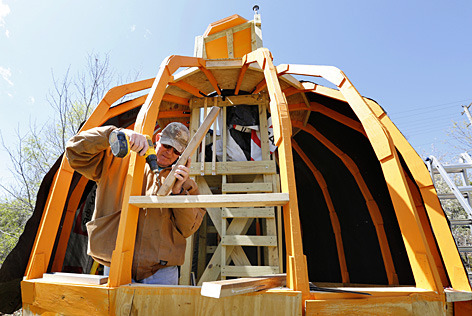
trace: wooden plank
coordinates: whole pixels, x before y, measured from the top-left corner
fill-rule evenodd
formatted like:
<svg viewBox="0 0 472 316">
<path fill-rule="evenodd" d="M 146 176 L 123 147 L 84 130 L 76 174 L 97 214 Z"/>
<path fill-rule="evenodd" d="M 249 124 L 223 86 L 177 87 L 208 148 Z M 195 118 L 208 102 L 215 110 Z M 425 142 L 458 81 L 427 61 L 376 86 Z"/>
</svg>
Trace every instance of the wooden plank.
<svg viewBox="0 0 472 316">
<path fill-rule="evenodd" d="M 209 297 L 218 298 L 254 292 L 276 287 L 284 286 L 286 278 L 285 274 L 255 278 L 248 278 L 231 280 L 208 282 L 204 282 L 201 289 L 201 295 Z"/>
<path fill-rule="evenodd" d="M 217 175 L 225 175 L 248 174 L 276 174 L 276 166 L 275 161 L 271 160 L 266 160 L 264 161 L 238 161 L 220 162 L 216 162 L 215 171 Z M 190 167 L 190 176 L 201 175 L 201 171 L 200 166 L 197 166 L 197 164 L 192 164 Z M 204 175 L 212 175 L 212 162 L 206 162 L 204 166 Z"/>
<path fill-rule="evenodd" d="M 273 218 L 275 217 L 275 213 L 273 208 L 267 208 L 269 207 L 263 208 L 226 208 L 226 207 L 222 209 L 222 217 L 225 218 Z"/>
<path fill-rule="evenodd" d="M 204 42 L 206 43 L 217 39 L 223 37 L 227 36 L 226 30 L 223 30 L 216 33 L 204 37 Z M 253 21 L 249 21 L 231 28 L 232 32 L 235 33 L 240 31 L 251 27 L 253 23 Z"/>
<path fill-rule="evenodd" d="M 167 177 L 166 178 L 157 193 L 158 195 L 163 196 L 169 194 L 174 184 L 176 179 L 174 175 L 175 171 L 179 165 L 185 165 L 188 159 L 195 151 L 206 134 L 211 125 L 216 118 L 218 114 L 220 109 L 214 106 L 202 124 L 198 129 L 195 134 L 189 142 L 186 148 L 177 161 Z"/>
<path fill-rule="evenodd" d="M 241 235 L 226 235 L 222 236 L 221 243 L 226 246 L 277 246 L 277 236 L 263 236 Z"/>
<path fill-rule="evenodd" d="M 289 193 L 266 193 L 264 194 L 237 194 L 215 195 L 198 195 L 156 196 L 130 196 L 129 204 L 142 208 L 161 208 L 165 207 L 170 208 L 219 207 L 223 205 L 229 207 L 246 207 L 269 206 L 281 206 L 286 205 L 289 201 Z"/>
<path fill-rule="evenodd" d="M 447 302 L 469 301 L 472 301 L 472 292 L 458 291 L 457 291 L 453 289 L 445 289 L 446 301 Z"/>
<path fill-rule="evenodd" d="M 88 284 L 99 285 L 104 284 L 108 282 L 108 276 L 99 275 L 83 274 L 70 273 L 58 272 L 51 273 L 43 273 L 43 280 L 47 281 L 63 283 L 84 284 Z"/>
<path fill-rule="evenodd" d="M 211 97 L 191 98 L 188 105 L 192 108 L 200 108 L 204 106 L 205 99 L 211 99 L 218 98 L 218 107 L 223 107 L 232 106 L 240 104 L 251 105 L 257 105 L 261 103 L 265 99 L 260 95 L 237 95 L 233 96 L 227 97 L 223 100 L 218 97 Z M 212 102 L 212 100 L 209 101 Z"/>
<path fill-rule="evenodd" d="M 279 273 L 279 266 L 242 266 L 236 265 L 238 266 L 225 266 L 221 268 L 221 274 L 225 276 L 234 277 L 255 277 L 263 275 L 268 275 L 275 274 Z"/>
<path fill-rule="evenodd" d="M 437 297 L 418 294 L 413 294 L 410 296 L 386 297 L 368 297 L 360 299 L 354 299 L 350 298 L 346 299 L 324 300 L 306 300 L 306 310 L 305 315 L 370 315 L 414 315 L 418 316 L 423 315 L 445 315 L 443 303 Z"/>
<path fill-rule="evenodd" d="M 255 193 L 272 192 L 272 183 L 227 183 L 222 185 L 222 192 L 225 193 L 235 193 L 240 192 Z"/>
</svg>

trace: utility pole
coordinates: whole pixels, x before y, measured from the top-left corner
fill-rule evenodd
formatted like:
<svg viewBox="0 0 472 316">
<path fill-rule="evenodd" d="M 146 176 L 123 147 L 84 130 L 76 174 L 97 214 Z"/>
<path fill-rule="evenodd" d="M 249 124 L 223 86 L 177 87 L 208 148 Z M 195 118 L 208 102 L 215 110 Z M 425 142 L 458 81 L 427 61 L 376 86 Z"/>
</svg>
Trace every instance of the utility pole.
<svg viewBox="0 0 472 316">
<path fill-rule="evenodd" d="M 467 113 L 466 114 L 468 118 L 470 123 L 466 126 L 468 126 L 472 124 L 472 117 L 470 113 L 469 109 L 472 104 L 471 102 L 468 106 L 462 105 L 462 107 L 464 110 L 461 114 Z"/>
</svg>

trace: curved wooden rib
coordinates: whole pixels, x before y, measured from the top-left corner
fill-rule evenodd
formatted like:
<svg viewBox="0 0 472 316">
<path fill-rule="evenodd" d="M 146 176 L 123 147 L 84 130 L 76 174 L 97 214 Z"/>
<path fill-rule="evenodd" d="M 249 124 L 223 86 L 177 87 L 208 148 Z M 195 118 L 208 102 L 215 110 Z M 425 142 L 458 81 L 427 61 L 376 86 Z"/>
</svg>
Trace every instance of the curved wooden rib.
<svg viewBox="0 0 472 316">
<path fill-rule="evenodd" d="M 306 110 L 320 113 L 334 120 L 338 121 L 338 122 L 351 128 L 352 129 L 357 131 L 365 136 L 367 136 L 363 128 L 361 123 L 341 114 L 340 113 L 325 106 L 316 102 L 310 102 L 310 106 L 308 109 L 305 103 L 291 104 L 289 106 L 289 111 L 298 111 L 302 110 L 306 111 Z"/>
<path fill-rule="evenodd" d="M 361 174 L 357 166 L 353 160 L 325 137 L 312 126 L 310 125 L 304 126 L 299 122 L 293 122 L 293 126 L 299 128 L 315 137 L 316 139 L 332 152 L 340 159 L 352 175 L 356 182 L 366 202 L 367 207 L 376 231 L 383 260 L 389 284 L 394 285 L 398 284 L 398 277 L 395 271 L 395 269 L 384 227 L 383 220 L 379 208 Z"/>
<path fill-rule="evenodd" d="M 423 161 L 394 124 L 378 104 L 371 100 L 366 100 L 371 109 L 387 129 L 390 133 L 398 150 L 402 155 L 420 191 L 429 220 L 438 246 L 442 255 L 442 258 L 452 286 L 455 290 L 466 291 L 472 291 L 472 289 L 450 230 L 447 219 L 443 211 L 440 203 L 430 175 Z M 436 246 L 433 242 L 432 247 Z"/>
<path fill-rule="evenodd" d="M 145 160 L 137 156 L 135 152 L 131 152 L 128 174 L 124 186 L 123 203 L 115 250 L 113 251 L 108 286 L 114 287 L 129 283 L 131 282 L 131 272 L 139 208 L 128 203 L 130 196 L 136 196 L 140 195 L 141 191 Z M 172 74 L 180 67 L 199 67 L 205 74 L 205 60 L 201 58 L 178 56 L 173 55 L 166 58 L 161 64 L 157 75 L 145 102 L 138 113 L 134 130 L 143 134 L 152 135 L 157 119 L 161 102 L 163 99 L 167 85 L 172 78 Z"/>
<path fill-rule="evenodd" d="M 76 186 L 69 199 L 68 204 L 66 210 L 66 214 L 63 223 L 60 236 L 56 250 L 54 259 L 52 267 L 52 272 L 62 271 L 63 263 L 65 256 L 70 235 L 72 229 L 75 216 L 77 210 L 85 188 L 89 180 L 83 176 L 82 176 Z"/>
<path fill-rule="evenodd" d="M 434 233 L 435 241 L 426 236 L 437 266 L 441 266 L 440 262 L 442 258 L 452 287 L 457 290 L 466 291 L 471 291 L 471 287 L 469 283 L 467 275 L 464 271 L 463 264 L 454 242 L 447 220 L 441 206 L 435 189 L 428 171 L 423 161 L 381 107 L 375 101 L 365 98 L 363 98 L 378 119 L 382 122 L 392 138 L 396 148 L 400 152 L 413 176 L 421 194 L 422 202 L 428 215 L 429 223 Z M 304 89 L 299 91 L 316 93 L 345 102 L 347 102 L 345 98 L 340 91 L 321 86 L 307 82 L 301 83 Z M 441 258 L 435 254 L 436 242 L 441 252 Z M 418 213 L 424 208 L 419 209 L 417 205 Z M 444 276 L 440 275 L 441 279 L 444 280 Z M 442 284 L 446 286 L 447 282 Z"/>
<path fill-rule="evenodd" d="M 64 154 L 61 165 L 56 175 L 48 197 L 39 228 L 35 240 L 26 271 L 25 276 L 27 280 L 41 277 L 47 270 L 56 236 L 59 228 L 59 226 L 74 170 L 70 166 Z M 82 127 L 80 131 L 89 129 L 95 126 L 99 126 L 101 122 L 104 122 L 111 105 L 127 94 L 140 91 L 149 88 L 149 82 L 153 79 L 149 79 L 115 87 L 109 90 L 105 96 Z"/>
<path fill-rule="evenodd" d="M 297 142 L 292 139 L 292 146 L 302 159 L 311 171 L 317 182 L 322 191 L 326 204 L 328 208 L 332 226 L 335 237 L 340 268 L 343 283 L 350 283 L 349 275 L 346 263 L 344 249 L 342 239 L 341 228 L 339 222 L 338 217 L 331 199 L 326 182 L 322 174 L 314 165 L 299 146 Z"/>
<path fill-rule="evenodd" d="M 433 290 L 443 295 L 444 291 L 438 271 L 433 258 L 410 191 L 395 147 L 388 131 L 369 107 L 366 102 L 342 71 L 333 66 L 286 65 L 287 73 L 294 74 L 322 77 L 336 85 L 340 90 L 363 126 L 381 165 L 395 210 L 416 283 L 417 287 Z"/>
<path fill-rule="evenodd" d="M 287 259 L 287 283 L 290 288 L 302 292 L 302 301 L 310 298 L 307 266 L 302 244 L 300 222 L 293 161 L 291 141 L 292 128 L 286 99 L 282 92 L 275 67 L 272 62 L 272 57 L 269 51 L 265 48 L 261 48 L 246 55 L 242 59 L 243 65 L 257 62 L 263 71 L 270 99 L 270 108 L 272 115 L 272 119 L 274 135 L 274 142 L 278 146 L 281 186 L 281 191 L 285 193 L 289 193 L 290 199 L 289 203 L 283 207 Z"/>
</svg>

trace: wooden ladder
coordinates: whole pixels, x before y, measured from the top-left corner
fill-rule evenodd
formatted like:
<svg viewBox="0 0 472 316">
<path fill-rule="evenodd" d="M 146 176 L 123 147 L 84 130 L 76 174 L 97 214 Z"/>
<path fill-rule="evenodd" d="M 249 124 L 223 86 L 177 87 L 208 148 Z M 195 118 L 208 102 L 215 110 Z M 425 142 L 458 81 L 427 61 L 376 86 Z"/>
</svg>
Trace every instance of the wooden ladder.
<svg viewBox="0 0 472 316">
<path fill-rule="evenodd" d="M 198 264 L 197 275 L 198 283 L 231 277 L 240 277 L 276 274 L 281 272 L 281 256 L 279 247 L 281 235 L 277 233 L 277 221 L 281 227 L 281 211 L 280 206 L 284 204 L 275 198 L 281 194 L 275 162 L 270 155 L 267 119 L 267 98 L 259 95 L 228 97 L 224 100 L 220 97 L 199 98 L 189 103 L 193 106 L 190 127 L 191 134 L 195 133 L 202 119 L 206 114 L 210 106 L 222 106 L 223 118 L 219 121 L 222 145 L 222 161 L 216 161 L 216 132 L 213 133 L 212 162 L 205 162 L 205 144 L 210 142 L 212 138 L 203 141 L 201 151 L 193 156 L 192 161 L 191 174 L 198 184 L 201 194 L 210 195 L 222 199 L 231 198 L 233 205 L 223 203 L 218 207 L 207 207 L 207 213 L 211 220 L 203 223 L 200 229 L 198 246 L 193 237 L 189 238 L 185 265 L 182 269 L 181 284 L 187 284 L 189 279 L 185 276 L 190 272 L 194 246 L 198 248 Z M 226 147 L 228 136 L 226 124 L 226 107 L 241 104 L 258 106 L 259 113 L 262 161 L 227 161 Z M 209 246 L 207 242 L 213 224 L 219 236 L 217 246 Z M 250 261 L 246 252 L 250 252 L 255 249 L 256 257 Z M 212 256 L 208 263 L 207 256 L 210 252 Z M 245 202 L 244 206 L 235 204 Z M 253 203 L 246 203 L 251 199 Z"/>
</svg>

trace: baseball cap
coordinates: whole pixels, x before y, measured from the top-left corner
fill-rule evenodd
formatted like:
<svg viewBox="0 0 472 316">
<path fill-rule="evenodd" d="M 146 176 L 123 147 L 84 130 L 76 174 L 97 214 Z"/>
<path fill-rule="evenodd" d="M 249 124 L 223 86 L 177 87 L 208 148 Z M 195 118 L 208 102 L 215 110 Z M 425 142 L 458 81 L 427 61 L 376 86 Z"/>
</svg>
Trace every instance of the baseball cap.
<svg viewBox="0 0 472 316">
<path fill-rule="evenodd" d="M 190 134 L 188 128 L 184 124 L 177 122 L 170 123 L 162 130 L 161 135 L 159 140 L 161 144 L 167 145 L 171 146 L 181 153 L 184 151 L 188 143 Z"/>
</svg>

